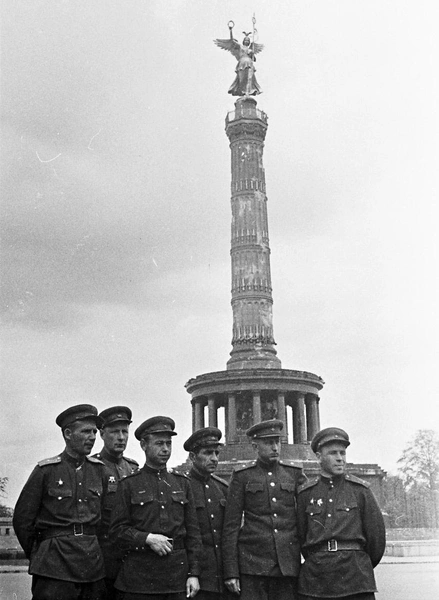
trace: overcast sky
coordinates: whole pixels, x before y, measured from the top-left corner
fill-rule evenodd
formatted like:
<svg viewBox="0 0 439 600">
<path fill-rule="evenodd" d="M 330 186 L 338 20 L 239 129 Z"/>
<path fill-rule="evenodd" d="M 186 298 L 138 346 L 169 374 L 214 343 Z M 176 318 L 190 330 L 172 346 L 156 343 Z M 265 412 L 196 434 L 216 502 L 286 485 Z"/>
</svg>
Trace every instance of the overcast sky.
<svg viewBox="0 0 439 600">
<path fill-rule="evenodd" d="M 255 12 L 259 39 L 265 46 L 257 61 L 257 77 L 263 91 L 257 100 L 270 119 L 264 152 L 267 188 L 274 302 L 274 334 L 283 368 L 312 371 L 325 379 L 320 402 L 322 426 L 339 425 L 350 433 L 349 461 L 376 463 L 393 472 L 404 445 L 419 428 L 439 428 L 437 377 L 439 348 L 437 219 L 439 134 L 438 3 L 431 1 L 367 1 L 92 0 L 2 0 L 2 338 L 0 475 L 10 477 L 8 504 L 12 504 L 35 462 L 60 452 L 64 445 L 54 417 L 71 404 L 93 402 L 100 410 L 119 403 L 132 407 L 135 427 L 153 414 L 171 415 L 176 421 L 173 466 L 187 458 L 181 446 L 191 432 L 191 405 L 183 384 L 193 376 L 225 369 L 231 347 L 230 266 L 230 152 L 223 122 L 235 99 L 226 93 L 234 78 L 235 58 L 213 45 L 213 38 L 228 38 L 228 20 L 235 21 L 235 38 L 250 30 Z M 127 453 L 142 462 L 141 451 L 133 435 Z"/>
</svg>

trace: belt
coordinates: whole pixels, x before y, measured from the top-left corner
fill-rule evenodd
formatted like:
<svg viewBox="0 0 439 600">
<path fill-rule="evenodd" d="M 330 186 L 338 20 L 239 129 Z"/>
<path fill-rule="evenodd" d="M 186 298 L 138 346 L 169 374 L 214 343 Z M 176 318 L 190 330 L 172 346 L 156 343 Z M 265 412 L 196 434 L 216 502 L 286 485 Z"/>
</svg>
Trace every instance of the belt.
<svg viewBox="0 0 439 600">
<path fill-rule="evenodd" d="M 73 535 L 73 536 L 92 535 L 96 535 L 96 527 L 88 524 L 84 524 L 80 523 L 62 527 L 53 527 L 43 530 L 39 530 L 38 535 L 38 539 L 41 540 L 57 537 Z"/>
<path fill-rule="evenodd" d="M 335 552 L 343 550 L 363 550 L 363 547 L 360 543 L 352 541 L 339 541 L 332 539 L 321 543 L 314 546 L 309 549 L 307 549 L 308 553 L 325 552 Z"/>
</svg>

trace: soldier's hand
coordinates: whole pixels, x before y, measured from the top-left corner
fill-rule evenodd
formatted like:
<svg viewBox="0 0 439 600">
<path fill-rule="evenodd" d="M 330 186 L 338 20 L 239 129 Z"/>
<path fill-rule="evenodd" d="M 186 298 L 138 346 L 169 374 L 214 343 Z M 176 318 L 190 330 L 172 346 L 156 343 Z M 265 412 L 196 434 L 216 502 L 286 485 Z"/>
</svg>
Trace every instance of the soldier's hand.
<svg viewBox="0 0 439 600">
<path fill-rule="evenodd" d="M 146 544 L 156 553 L 161 556 L 164 556 L 172 552 L 172 539 L 165 536 L 161 534 L 157 534 L 149 533 L 146 539 Z"/>
<path fill-rule="evenodd" d="M 224 581 L 225 585 L 229 591 L 235 594 L 240 594 L 241 589 L 240 588 L 240 582 L 239 578 L 231 578 Z"/>
<path fill-rule="evenodd" d="M 193 598 L 198 592 L 200 587 L 199 585 L 199 581 L 197 577 L 189 577 L 186 582 L 186 597 L 189 598 Z"/>
</svg>

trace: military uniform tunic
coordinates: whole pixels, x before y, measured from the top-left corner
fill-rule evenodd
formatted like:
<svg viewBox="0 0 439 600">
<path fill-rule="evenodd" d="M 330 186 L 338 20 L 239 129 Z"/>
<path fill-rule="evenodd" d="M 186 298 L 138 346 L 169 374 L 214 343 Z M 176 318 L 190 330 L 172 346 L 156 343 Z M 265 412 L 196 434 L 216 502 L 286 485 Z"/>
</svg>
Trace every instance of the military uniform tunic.
<svg viewBox="0 0 439 600">
<path fill-rule="evenodd" d="M 299 579 L 299 592 L 304 595 L 319 598 L 336 598 L 376 591 L 373 569 L 379 562 L 385 550 L 385 531 L 383 518 L 379 507 L 367 483 L 352 475 L 347 474 L 330 478 L 321 476 L 305 484 L 300 488 L 298 498 L 298 517 L 299 535 L 305 562 L 302 566 Z M 339 549 L 335 551 L 327 551 L 329 540 L 336 540 L 342 547 L 351 545 L 354 549 Z M 335 548 L 335 542 L 330 543 Z"/>
<path fill-rule="evenodd" d="M 115 583 L 115 588 L 121 591 L 141 594 L 176 593 L 185 591 L 186 580 L 190 576 L 199 576 L 199 556 L 201 549 L 201 541 L 194 500 L 189 481 L 186 476 L 164 469 L 159 471 L 146 465 L 135 473 L 120 481 L 111 518 L 110 536 L 119 547 L 126 552 L 122 565 Z M 145 543 L 148 533 L 161 534 L 173 539 L 173 551 L 165 556 L 159 556 Z"/>
<path fill-rule="evenodd" d="M 265 576 L 298 576 L 300 564 L 300 553 L 296 520 L 296 495 L 298 487 L 306 480 L 301 468 L 282 461 L 272 464 L 266 464 L 259 460 L 249 466 L 238 468 L 233 474 L 228 494 L 222 540 L 224 571 L 224 579 L 239 578 L 241 574 Z"/>
<path fill-rule="evenodd" d="M 109 537 L 109 529 L 111 514 L 114 505 L 118 484 L 120 480 L 138 470 L 139 466 L 135 460 L 127 457 L 123 457 L 117 458 L 110 454 L 104 447 L 95 457 L 103 462 L 106 467 L 107 481 L 108 489 L 103 510 L 102 520 L 98 532 L 98 536 L 104 559 L 105 565 L 106 577 L 110 579 L 116 579 L 117 574 L 121 564 L 121 557 L 116 554 L 114 546 L 111 543 Z"/>
<path fill-rule="evenodd" d="M 200 561 L 200 575 L 199 579 L 200 589 L 198 596 L 204 591 L 219 593 L 224 593 L 222 569 L 221 536 L 223 527 L 224 515 L 228 485 L 225 481 L 215 475 L 204 476 L 193 466 L 189 474 L 191 487 L 193 492 L 203 548 Z"/>
<path fill-rule="evenodd" d="M 26 555 L 30 559 L 29 574 L 78 583 L 97 581 L 105 576 L 103 559 L 96 534 L 96 530 L 101 517 L 101 504 L 106 492 L 107 483 L 102 462 L 95 458 L 87 457 L 82 462 L 72 457 L 65 451 L 58 456 L 39 462 L 31 474 L 19 497 L 14 511 L 13 524 L 17 537 Z"/>
</svg>

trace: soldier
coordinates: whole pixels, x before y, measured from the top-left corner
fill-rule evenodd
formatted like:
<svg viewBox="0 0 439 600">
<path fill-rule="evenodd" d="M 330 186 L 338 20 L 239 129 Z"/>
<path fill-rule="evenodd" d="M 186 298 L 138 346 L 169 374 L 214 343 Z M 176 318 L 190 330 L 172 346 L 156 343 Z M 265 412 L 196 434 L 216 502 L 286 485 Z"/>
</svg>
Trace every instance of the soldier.
<svg viewBox="0 0 439 600">
<path fill-rule="evenodd" d="M 224 480 L 214 474 L 218 464 L 222 433 L 217 427 L 207 427 L 198 430 L 192 434 L 184 444 L 184 449 L 189 452 L 189 457 L 192 462 L 192 467 L 189 474 L 196 507 L 203 547 L 200 563 L 200 590 L 197 595 L 197 600 L 223 600 L 227 595 L 224 588 L 222 568 L 221 545 L 221 538 L 228 485 Z"/>
<path fill-rule="evenodd" d="M 346 448 L 350 443 L 348 434 L 340 428 L 327 428 L 317 433 L 310 444 L 320 463 L 321 475 L 301 486 L 298 497 L 298 522 L 302 553 L 305 559 L 299 578 L 299 590 L 302 600 L 343 598 L 343 600 L 374 600 L 376 588 L 373 569 L 379 562 L 385 550 L 385 531 L 383 517 L 368 483 L 346 472 Z"/>
<path fill-rule="evenodd" d="M 114 583 L 121 564 L 121 559 L 110 542 L 108 532 L 111 513 L 114 503 L 115 495 L 119 481 L 123 478 L 137 470 L 139 466 L 136 461 L 123 455 L 127 445 L 132 414 L 131 410 L 124 406 L 115 406 L 102 411 L 99 415 L 102 421 L 100 432 L 104 445 L 101 451 L 94 456 L 100 460 L 107 466 L 107 473 L 108 489 L 101 524 L 99 528 L 98 535 L 105 563 L 107 593 L 106 600 L 115 600 L 116 594 Z"/>
<path fill-rule="evenodd" d="M 171 455 L 175 424 L 171 418 L 160 416 L 148 419 L 137 428 L 135 435 L 145 453 L 145 466 L 119 483 L 111 519 L 110 536 L 126 553 L 114 587 L 121 591 L 123 600 L 177 600 L 195 596 L 199 588 L 199 556 L 201 549 L 201 541 L 194 500 L 189 480 L 185 475 L 166 469 L 166 465 Z"/>
<path fill-rule="evenodd" d="M 294 600 L 300 564 L 300 553 L 296 521 L 296 494 L 298 486 L 306 480 L 301 467 L 280 460 L 280 436 L 283 426 L 282 420 L 272 419 L 252 426 L 247 432 L 257 453 L 257 460 L 246 466 L 238 467 L 233 474 L 227 500 L 223 533 L 223 556 L 225 584 L 230 591 L 241 595 L 241 600 Z"/>
<path fill-rule="evenodd" d="M 19 541 L 30 563 L 29 572 L 33 577 L 32 586 L 33 600 L 101 600 L 105 594 L 104 563 L 96 532 L 101 516 L 101 504 L 106 492 L 105 466 L 100 460 L 89 456 L 95 442 L 97 427 L 102 423 L 94 406 L 85 404 L 71 407 L 61 413 L 55 421 L 61 429 L 65 442 L 65 450 L 57 456 L 39 462 L 31 474 L 20 495 L 14 511 L 13 526 Z"/>
</svg>

